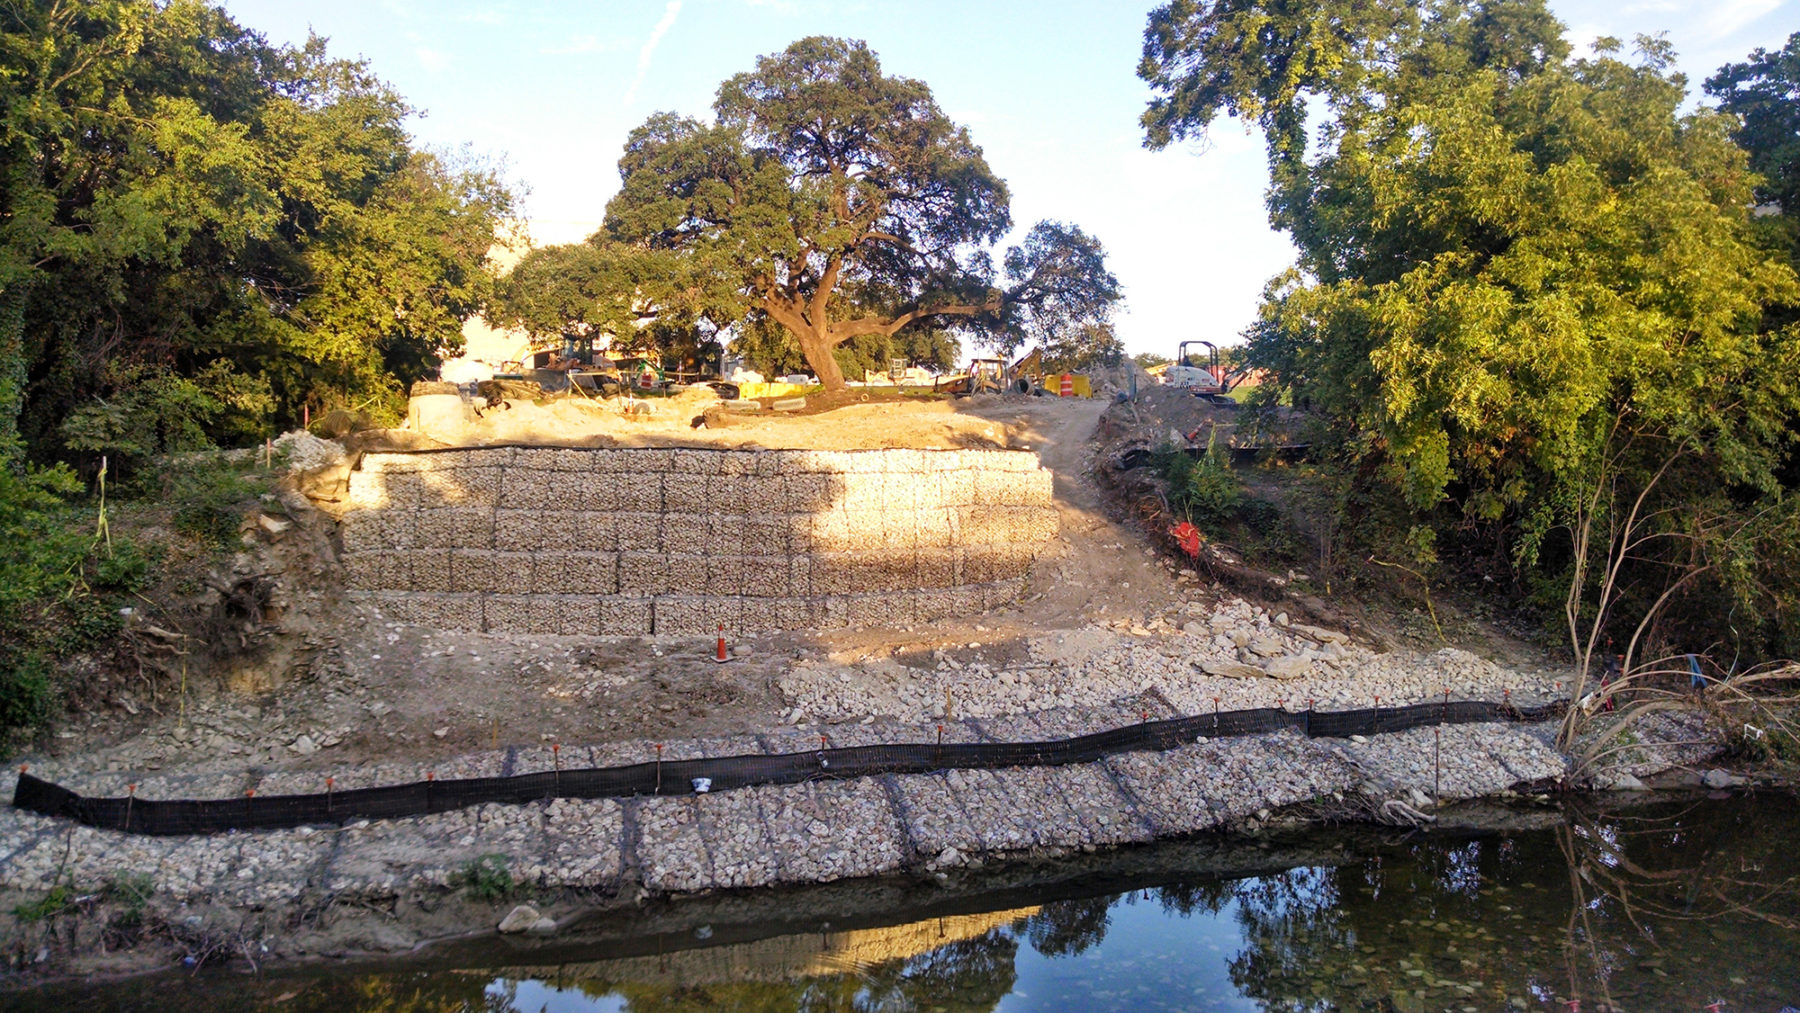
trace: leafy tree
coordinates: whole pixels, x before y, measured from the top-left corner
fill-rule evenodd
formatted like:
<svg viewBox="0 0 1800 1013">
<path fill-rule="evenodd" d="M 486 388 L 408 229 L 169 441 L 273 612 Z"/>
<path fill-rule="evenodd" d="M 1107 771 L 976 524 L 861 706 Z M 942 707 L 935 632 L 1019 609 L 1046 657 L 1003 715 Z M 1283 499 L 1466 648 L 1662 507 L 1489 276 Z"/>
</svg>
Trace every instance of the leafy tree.
<svg viewBox="0 0 1800 1013">
<path fill-rule="evenodd" d="M 844 386 L 843 372 L 832 351 L 858 338 L 896 336 L 910 328 L 954 325 L 971 333 L 1002 334 L 1103 320 L 1118 296 L 1117 283 L 1100 269 L 1101 247 L 1076 229 L 1043 222 L 1007 260 L 1007 286 L 999 287 L 988 247 L 1009 229 L 1008 193 L 966 131 L 943 115 L 923 82 L 883 74 L 876 56 L 864 43 L 812 36 L 720 85 L 713 124 L 659 112 L 632 133 L 619 164 L 623 187 L 607 208 L 605 237 L 665 257 L 670 283 L 638 292 L 653 307 L 671 300 L 736 319 L 769 319 L 792 335 L 807 363 L 829 389 Z"/>
<path fill-rule="evenodd" d="M 1530 566 L 1551 537 L 1567 524 L 1602 461 L 1633 447 L 1620 481 L 1640 487 L 1677 446 L 1685 480 L 1662 485 L 1672 563 L 1676 519 L 1708 496 L 1730 511 L 1779 495 L 1778 466 L 1800 404 L 1800 332 L 1767 325 L 1767 309 L 1800 300 L 1794 272 L 1771 252 L 1750 219 L 1752 177 L 1726 117 L 1708 109 L 1683 114 L 1684 85 L 1665 42 L 1641 38 L 1637 63 L 1620 60 L 1616 40 L 1602 40 L 1593 59 L 1570 60 L 1560 26 L 1538 0 L 1333 3 L 1181 0 L 1152 14 L 1141 72 L 1159 94 L 1143 118 L 1152 147 L 1202 135 L 1219 114 L 1249 117 L 1264 129 L 1271 164 L 1270 219 L 1294 237 L 1300 263 L 1270 286 L 1249 346 L 1250 361 L 1273 375 L 1259 397 L 1310 406 L 1327 418 L 1361 477 L 1399 490 L 1414 518 L 1409 540 L 1420 559 L 1434 558 L 1439 531 L 1486 532 Z M 1651 586 L 1668 578 L 1659 564 L 1638 573 Z"/>
<path fill-rule="evenodd" d="M 470 161 L 415 150 L 402 125 L 411 109 L 361 64 L 331 59 L 317 37 L 298 49 L 273 47 L 215 7 L 197 0 L 32 0 L 0 9 L 0 313 L 0 442 L 15 447 L 21 436 L 40 459 L 76 452 L 70 434 L 101 432 L 73 418 L 108 410 L 92 399 L 148 395 L 125 387 L 137 375 L 165 376 L 232 393 L 234 407 L 195 416 L 207 441 L 259 435 L 298 416 L 302 406 L 372 401 L 389 409 L 405 383 L 434 369 L 439 354 L 459 347 L 461 322 L 486 295 L 485 254 L 512 200 L 494 172 Z M 184 413 L 182 381 L 154 386 L 178 400 L 160 414 Z"/>
<path fill-rule="evenodd" d="M 1744 63 L 1727 64 L 1705 82 L 1705 91 L 1719 102 L 1719 108 L 1740 118 L 1741 126 L 1733 133 L 1737 142 L 1750 153 L 1750 166 L 1764 177 L 1756 192 L 1760 201 L 1778 206 L 1788 218 L 1800 217 L 1800 32 L 1795 32 L 1778 52 L 1757 48 Z"/>
</svg>

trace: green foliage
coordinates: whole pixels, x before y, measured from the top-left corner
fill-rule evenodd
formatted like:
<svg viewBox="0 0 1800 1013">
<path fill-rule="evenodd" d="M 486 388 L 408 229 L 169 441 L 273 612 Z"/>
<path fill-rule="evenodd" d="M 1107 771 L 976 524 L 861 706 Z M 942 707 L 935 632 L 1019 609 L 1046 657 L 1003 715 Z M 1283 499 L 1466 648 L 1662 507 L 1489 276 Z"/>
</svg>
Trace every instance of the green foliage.
<svg viewBox="0 0 1800 1013">
<path fill-rule="evenodd" d="M 237 538 L 246 513 L 246 506 L 266 488 L 266 480 L 251 462 L 243 462 L 210 455 L 171 465 L 157 478 L 162 494 L 173 507 L 173 519 L 176 530 L 217 548 L 229 548 Z"/>
<path fill-rule="evenodd" d="M 1205 452 L 1197 456 L 1178 449 L 1169 450 L 1158 455 L 1158 467 L 1168 484 L 1170 507 L 1177 514 L 1215 532 L 1235 517 L 1243 495 L 1243 490 L 1223 452 L 1210 442 Z"/>
<path fill-rule="evenodd" d="M 1561 27 L 1538 0 L 1288 4 L 1264 0 L 1180 1 L 1152 14 L 1141 72 L 1159 94 L 1143 118 L 1152 147 L 1201 134 L 1222 114 L 1250 119 L 1264 129 L 1271 165 L 1270 217 L 1300 248 L 1298 267 L 1271 283 L 1247 355 L 1272 376 L 1253 400 L 1315 410 L 1361 482 L 1399 491 L 1405 508 L 1381 521 L 1407 535 L 1414 560 L 1434 560 L 1446 533 L 1463 542 L 1482 531 L 1523 566 L 1559 569 L 1568 526 L 1598 486 L 1632 497 L 1671 456 L 1679 461 L 1651 504 L 1659 538 L 1628 576 L 1652 602 L 1680 566 L 1703 565 L 1720 588 L 1718 560 L 1756 555 L 1730 546 L 1782 498 L 1783 461 L 1800 426 L 1800 328 L 1779 325 L 1779 308 L 1800 302 L 1800 281 L 1751 218 L 1753 176 L 1733 138 L 1734 121 L 1711 110 L 1683 112 L 1684 85 L 1665 42 L 1640 38 L 1636 62 L 1621 60 L 1617 40 L 1600 40 L 1594 58 L 1570 60 Z"/>
<path fill-rule="evenodd" d="M 516 886 L 505 855 L 493 853 L 480 856 L 467 862 L 456 877 L 456 885 L 460 885 L 471 900 L 490 903 L 504 900 L 514 894 Z"/>
<path fill-rule="evenodd" d="M 84 3 L 12 3 L 0 14 L 0 275 L 0 445 L 15 446 L 18 432 L 37 459 L 114 451 L 137 458 L 156 446 L 191 447 L 250 441 L 297 420 L 305 404 L 322 409 L 378 402 L 370 410 L 391 415 L 403 385 L 433 369 L 439 355 L 460 348 L 460 323 L 480 305 L 490 283 L 483 260 L 512 199 L 491 169 L 467 159 L 413 150 L 402 122 L 411 110 L 360 63 L 331 59 L 317 37 L 300 48 L 275 48 L 204 0 L 90 0 Z"/>
<path fill-rule="evenodd" d="M 155 882 L 150 874 L 139 872 L 121 872 L 113 875 L 106 885 L 103 892 L 108 899 L 120 906 L 120 911 L 113 925 L 119 927 L 131 927 L 141 924 L 149 901 L 155 892 Z"/>
<path fill-rule="evenodd" d="M 15 906 L 11 912 L 21 921 L 27 923 L 36 923 L 50 919 L 73 907 L 73 892 L 65 885 L 60 884 L 53 887 L 38 899 Z"/>
<path fill-rule="evenodd" d="M 788 333 L 813 371 L 829 389 L 843 386 L 843 371 L 832 351 L 858 339 L 892 338 L 912 328 L 939 327 L 1015 342 L 1020 334 L 1104 320 L 1118 294 L 1116 281 L 1104 272 L 1100 244 L 1073 228 L 1046 221 L 1033 229 L 1024 247 L 1009 252 L 1007 286 L 999 287 L 987 247 L 1010 229 L 1009 194 L 966 131 L 942 114 L 925 83 L 884 74 L 875 54 L 862 42 L 811 36 L 721 84 L 710 123 L 659 112 L 632 132 L 620 162 L 621 190 L 608 205 L 604 234 L 589 245 L 630 247 L 628 276 L 642 281 L 582 294 L 584 301 L 706 319 L 719 328 L 741 323 L 752 343 L 751 360 L 772 363 L 792 358 L 768 337 L 770 324 Z M 879 350 L 865 345 L 851 353 L 853 363 L 874 359 Z"/>
<path fill-rule="evenodd" d="M 10 550 L 0 554 L 0 748 L 46 724 L 55 715 L 60 694 L 56 668 L 59 659 L 109 645 L 121 627 L 119 609 L 148 587 L 157 562 L 154 557 L 129 540 L 115 536 L 110 547 L 95 532 L 95 514 L 73 503 L 82 486 L 69 467 L 0 469 L 0 537 Z"/>
<path fill-rule="evenodd" d="M 1741 122 L 1733 137 L 1750 155 L 1750 166 L 1763 177 L 1757 187 L 1758 200 L 1778 206 L 1787 218 L 1800 217 L 1800 100 L 1800 31 L 1790 35 L 1784 47 L 1774 52 L 1758 47 L 1744 63 L 1727 64 L 1705 82 L 1704 90 L 1718 102 L 1720 110 L 1737 116 Z"/>
</svg>

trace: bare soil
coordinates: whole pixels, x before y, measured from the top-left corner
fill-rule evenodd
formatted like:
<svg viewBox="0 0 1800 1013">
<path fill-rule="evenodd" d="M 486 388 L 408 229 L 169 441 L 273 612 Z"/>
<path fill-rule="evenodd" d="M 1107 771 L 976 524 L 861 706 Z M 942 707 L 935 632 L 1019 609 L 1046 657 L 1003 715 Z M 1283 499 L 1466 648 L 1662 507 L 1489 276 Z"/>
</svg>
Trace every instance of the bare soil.
<svg viewBox="0 0 1800 1013">
<path fill-rule="evenodd" d="M 1053 473 L 1061 537 L 1035 564 L 1022 599 L 1014 607 L 922 626 L 773 634 L 730 645 L 735 660 L 716 665 L 712 638 L 599 638 L 451 633 L 387 622 L 337 596 L 330 516 L 300 503 L 290 510 L 295 527 L 277 534 L 251 523 L 229 579 L 265 575 L 280 588 L 254 648 L 227 664 L 191 667 L 184 688 L 162 680 L 152 709 L 140 693 L 112 692 L 39 747 L 94 769 L 147 770 L 344 769 L 391 759 L 419 762 L 500 746 L 532 747 L 752 734 L 774 730 L 789 718 L 778 680 L 801 659 L 824 659 L 843 666 L 932 665 L 938 657 L 1000 666 L 1026 656 L 1030 640 L 1105 625 L 1132 627 L 1186 603 L 1244 591 L 1218 585 L 1172 548 L 1095 470 L 1112 467 L 1120 447 L 1151 432 L 1191 423 L 1191 397 L 1159 415 L 1160 398 L 1114 407 L 1103 401 L 991 395 L 966 399 L 855 404 L 820 415 L 772 418 L 742 429 L 709 430 L 607 419 L 579 433 L 557 429 L 486 433 L 493 443 L 530 435 L 533 442 L 576 445 L 829 446 L 989 446 L 1033 450 Z M 1301 613 L 1300 599 L 1265 576 L 1261 589 Z M 406 434 L 378 434 L 363 445 L 405 445 Z M 1199 409 L 1203 420 L 1229 420 L 1231 409 Z M 1341 604 L 1319 604 L 1327 616 L 1341 616 Z"/>
</svg>

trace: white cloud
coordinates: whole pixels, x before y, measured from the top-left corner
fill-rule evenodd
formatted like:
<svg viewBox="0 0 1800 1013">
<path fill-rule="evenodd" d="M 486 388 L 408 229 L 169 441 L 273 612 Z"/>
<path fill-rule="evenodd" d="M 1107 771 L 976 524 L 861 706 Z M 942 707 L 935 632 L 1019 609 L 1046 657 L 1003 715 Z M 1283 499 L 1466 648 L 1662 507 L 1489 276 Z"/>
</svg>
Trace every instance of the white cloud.
<svg viewBox="0 0 1800 1013">
<path fill-rule="evenodd" d="M 428 71 L 437 72 L 446 69 L 449 65 L 449 57 L 442 51 L 426 47 L 421 47 L 416 50 L 416 56 L 420 64 Z"/>
<path fill-rule="evenodd" d="M 1721 40 L 1779 8 L 1783 0 L 1724 0 L 1709 10 L 1701 21 L 1701 27 L 1714 41 Z"/>
<path fill-rule="evenodd" d="M 669 0 L 663 15 L 654 27 L 639 53 L 635 75 L 623 99 L 623 104 L 630 105 L 634 100 L 639 89 L 646 77 L 655 51 L 662 39 L 674 24 L 681 10 L 682 0 Z"/>
</svg>

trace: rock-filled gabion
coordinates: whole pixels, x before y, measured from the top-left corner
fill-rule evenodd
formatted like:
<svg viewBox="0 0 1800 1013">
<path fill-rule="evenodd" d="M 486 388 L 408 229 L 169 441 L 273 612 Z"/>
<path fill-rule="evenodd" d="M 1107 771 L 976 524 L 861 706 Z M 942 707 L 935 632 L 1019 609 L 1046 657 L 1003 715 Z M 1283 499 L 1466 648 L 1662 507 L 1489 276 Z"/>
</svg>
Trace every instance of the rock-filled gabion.
<svg viewBox="0 0 1800 1013">
<path fill-rule="evenodd" d="M 342 532 L 347 588 L 400 620 L 456 630 L 594 635 L 695 634 L 724 627 L 734 632 L 900 625 L 990 609 L 1017 598 L 1027 567 L 1058 532 L 1049 475 L 1028 452 L 881 450 L 832 452 L 633 449 L 485 448 L 415 454 L 368 454 L 352 477 Z"/>
</svg>

